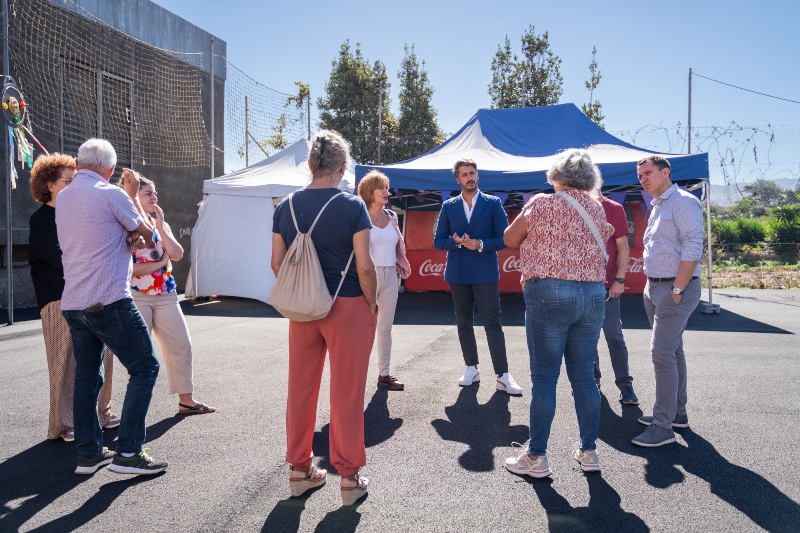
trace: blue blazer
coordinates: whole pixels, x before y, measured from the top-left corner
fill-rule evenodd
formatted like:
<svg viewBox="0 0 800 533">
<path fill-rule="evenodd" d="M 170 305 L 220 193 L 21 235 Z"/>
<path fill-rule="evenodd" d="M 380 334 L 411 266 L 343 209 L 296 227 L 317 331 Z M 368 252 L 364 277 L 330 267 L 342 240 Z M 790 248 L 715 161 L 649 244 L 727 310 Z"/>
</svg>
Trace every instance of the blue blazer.
<svg viewBox="0 0 800 533">
<path fill-rule="evenodd" d="M 500 280 L 497 251 L 506 248 L 503 242 L 503 234 L 508 224 L 508 220 L 499 198 L 483 194 L 480 190 L 474 199 L 473 213 L 468 224 L 460 195 L 443 202 L 434 238 L 435 248 L 448 251 L 445 272 L 445 281 L 449 283 L 470 284 L 496 282 Z M 465 247 L 458 247 L 452 237 L 454 232 L 461 236 L 465 233 L 473 239 L 480 239 L 483 243 L 482 253 Z"/>
</svg>

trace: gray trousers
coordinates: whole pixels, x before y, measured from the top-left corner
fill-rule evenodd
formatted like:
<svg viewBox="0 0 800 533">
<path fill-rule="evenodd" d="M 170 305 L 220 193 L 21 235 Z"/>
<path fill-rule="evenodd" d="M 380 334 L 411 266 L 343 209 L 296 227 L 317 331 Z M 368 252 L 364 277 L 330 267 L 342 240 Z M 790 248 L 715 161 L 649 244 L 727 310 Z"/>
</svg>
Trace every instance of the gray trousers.
<svg viewBox="0 0 800 533">
<path fill-rule="evenodd" d="M 620 297 L 615 298 L 607 298 L 605 316 L 603 324 L 603 332 L 608 348 L 616 385 L 621 390 L 627 385 L 632 384 L 633 379 L 629 372 L 628 351 L 623 334 L 620 313 Z M 599 382 L 601 375 L 599 363 L 599 353 L 595 351 L 595 361 L 594 374 L 595 380 Z"/>
<path fill-rule="evenodd" d="M 474 316 L 474 308 L 477 307 L 484 324 L 491 358 L 495 374 L 500 375 L 508 372 L 508 367 L 505 340 L 501 322 L 501 309 L 498 282 L 475 284 L 460 284 L 450 283 L 451 293 L 453 299 L 457 323 L 458 334 L 464 360 L 467 366 L 476 366 L 479 362 L 477 344 L 473 328 Z"/>
<path fill-rule="evenodd" d="M 671 430 L 671 424 L 677 414 L 685 414 L 687 399 L 687 369 L 682 337 L 689 317 L 700 301 L 701 284 L 699 279 L 689 281 L 680 303 L 676 305 L 671 295 L 672 282 L 647 283 L 643 296 L 645 309 L 652 328 L 651 347 L 651 355 L 654 367 L 656 387 L 656 399 L 653 411 L 654 424 L 662 428 Z"/>
</svg>

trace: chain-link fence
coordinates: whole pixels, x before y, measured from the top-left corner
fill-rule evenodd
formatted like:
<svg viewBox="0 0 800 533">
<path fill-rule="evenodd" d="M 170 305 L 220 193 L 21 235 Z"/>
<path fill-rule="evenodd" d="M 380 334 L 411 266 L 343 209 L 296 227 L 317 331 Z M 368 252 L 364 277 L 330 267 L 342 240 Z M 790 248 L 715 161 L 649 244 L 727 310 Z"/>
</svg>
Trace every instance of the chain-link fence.
<svg viewBox="0 0 800 533">
<path fill-rule="evenodd" d="M 758 287 L 800 287 L 798 267 L 800 256 L 800 126 L 744 127 L 734 123 L 726 127 L 693 127 L 691 131 L 691 152 L 708 152 L 711 190 L 712 248 L 714 255 L 715 285 L 738 285 Z M 616 136 L 639 147 L 669 153 L 687 153 L 690 139 L 688 129 L 680 125 L 675 127 L 649 126 L 633 131 L 611 132 Z"/>
</svg>

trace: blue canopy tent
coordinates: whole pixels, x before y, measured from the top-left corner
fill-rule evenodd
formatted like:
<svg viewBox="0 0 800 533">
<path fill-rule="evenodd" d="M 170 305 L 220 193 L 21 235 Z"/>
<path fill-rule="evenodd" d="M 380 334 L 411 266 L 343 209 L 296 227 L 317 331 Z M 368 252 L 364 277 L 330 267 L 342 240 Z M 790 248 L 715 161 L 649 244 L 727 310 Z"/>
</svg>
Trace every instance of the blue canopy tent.
<svg viewBox="0 0 800 533">
<path fill-rule="evenodd" d="M 414 192 L 419 201 L 423 192 L 451 191 L 457 188 L 452 173 L 452 163 L 461 158 L 471 158 L 477 162 L 480 174 L 482 191 L 532 193 L 553 190 L 546 180 L 546 172 L 562 151 L 572 148 L 582 148 L 587 150 L 603 175 L 605 191 L 640 191 L 636 170 L 637 161 L 655 152 L 636 147 L 615 137 L 595 124 L 572 103 L 552 106 L 510 109 L 481 109 L 454 135 L 443 144 L 416 158 L 390 165 L 357 165 L 355 173 L 357 183 L 371 168 L 381 169 L 389 178 L 393 189 Z M 670 161 L 674 181 L 687 185 L 696 184 L 709 177 L 707 153 L 689 155 L 661 154 Z M 405 208 L 421 207 L 428 202 L 412 202 L 403 202 Z"/>
</svg>

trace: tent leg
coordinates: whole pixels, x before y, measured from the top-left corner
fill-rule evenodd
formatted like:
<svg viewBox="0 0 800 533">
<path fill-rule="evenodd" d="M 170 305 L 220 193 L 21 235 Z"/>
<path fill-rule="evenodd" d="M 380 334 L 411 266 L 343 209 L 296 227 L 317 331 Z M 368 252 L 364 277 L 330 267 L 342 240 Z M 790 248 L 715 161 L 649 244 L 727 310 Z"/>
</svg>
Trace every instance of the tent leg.
<svg viewBox="0 0 800 533">
<path fill-rule="evenodd" d="M 706 206 L 707 228 L 707 263 L 708 271 L 707 275 L 708 289 L 708 302 L 701 305 L 702 312 L 706 314 L 720 314 L 720 304 L 713 304 L 713 288 L 712 269 L 713 265 L 712 248 L 711 223 L 710 181 L 708 178 L 705 182 Z"/>
</svg>

